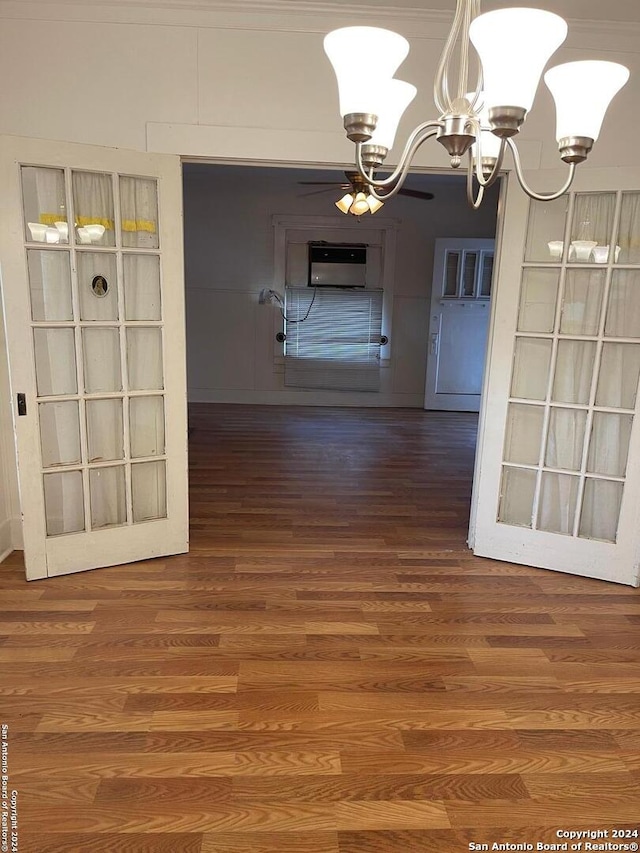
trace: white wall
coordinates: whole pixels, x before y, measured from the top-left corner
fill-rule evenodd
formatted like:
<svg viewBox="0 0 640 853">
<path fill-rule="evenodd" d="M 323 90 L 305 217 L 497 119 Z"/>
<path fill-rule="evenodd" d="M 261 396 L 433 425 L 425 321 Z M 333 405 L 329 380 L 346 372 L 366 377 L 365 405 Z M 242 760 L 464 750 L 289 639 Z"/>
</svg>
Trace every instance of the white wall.
<svg viewBox="0 0 640 853">
<path fill-rule="evenodd" d="M 432 202 L 399 196 L 388 202 L 378 214 L 357 219 L 335 212 L 333 201 L 340 197 L 341 172 L 185 164 L 184 186 L 188 369 L 190 399 L 194 401 L 419 406 L 423 404 L 434 240 L 439 237 L 494 237 L 497 193 L 493 191 L 480 211 L 473 211 L 466 205 L 464 181 L 446 176 L 414 176 L 421 186 L 435 192 Z M 391 328 L 386 330 L 391 340 L 389 361 L 383 368 L 380 394 L 293 390 L 285 388 L 274 335 L 283 325 L 276 306 L 258 305 L 259 290 L 270 286 L 283 293 L 285 280 L 274 277 L 274 216 L 305 217 L 331 216 L 334 228 L 309 232 L 309 238 L 373 243 L 377 222 L 396 221 L 395 261 L 388 284 L 393 290 Z M 303 195 L 322 187 L 299 185 L 299 180 L 336 180 L 336 190 L 312 195 Z"/>
</svg>

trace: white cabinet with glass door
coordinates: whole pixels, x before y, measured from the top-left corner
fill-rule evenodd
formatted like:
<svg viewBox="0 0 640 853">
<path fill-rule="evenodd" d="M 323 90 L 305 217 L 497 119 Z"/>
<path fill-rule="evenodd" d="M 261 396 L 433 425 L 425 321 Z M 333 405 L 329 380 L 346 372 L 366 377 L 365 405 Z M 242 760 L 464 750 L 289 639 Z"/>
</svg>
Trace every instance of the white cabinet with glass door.
<svg viewBox="0 0 640 853">
<path fill-rule="evenodd" d="M 575 191 L 553 202 L 528 201 L 512 186 L 507 204 L 479 446 L 470 542 L 476 554 L 620 582 L 637 586 L 640 549 L 640 425 L 638 415 L 638 386 L 640 378 L 640 190 L 611 186 L 611 175 L 586 171 L 577 179 Z M 640 188 L 640 174 L 631 176 Z"/>
<path fill-rule="evenodd" d="M 15 138 L 3 141 L 2 170 L 5 194 L 0 253 L 24 530 L 26 575 L 31 579 L 187 551 L 186 389 L 185 376 L 180 163 L 177 158 Z"/>
</svg>

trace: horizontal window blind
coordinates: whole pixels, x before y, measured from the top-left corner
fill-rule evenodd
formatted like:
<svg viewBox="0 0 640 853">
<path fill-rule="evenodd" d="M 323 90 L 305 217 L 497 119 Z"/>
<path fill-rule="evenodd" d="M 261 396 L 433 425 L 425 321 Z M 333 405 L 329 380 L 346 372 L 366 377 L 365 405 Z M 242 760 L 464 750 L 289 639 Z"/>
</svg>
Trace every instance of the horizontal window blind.
<svg viewBox="0 0 640 853">
<path fill-rule="evenodd" d="M 383 290 L 355 290 L 323 288 L 317 290 L 314 297 L 314 289 L 310 287 L 286 288 L 286 302 L 285 385 L 294 387 L 345 390 L 378 391 L 380 382 L 380 341 L 382 325 Z"/>
</svg>

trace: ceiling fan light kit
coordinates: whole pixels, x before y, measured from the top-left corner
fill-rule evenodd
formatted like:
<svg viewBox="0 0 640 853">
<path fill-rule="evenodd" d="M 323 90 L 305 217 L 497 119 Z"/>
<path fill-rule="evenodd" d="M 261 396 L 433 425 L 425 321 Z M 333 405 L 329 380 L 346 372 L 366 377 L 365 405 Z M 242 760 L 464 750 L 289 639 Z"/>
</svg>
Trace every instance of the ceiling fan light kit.
<svg viewBox="0 0 640 853">
<path fill-rule="evenodd" d="M 567 23 L 555 13 L 533 8 L 499 9 L 481 15 L 480 0 L 457 0 L 454 21 L 441 56 L 434 83 L 434 99 L 440 117 L 422 122 L 411 132 L 396 168 L 386 179 L 377 179 L 374 172 L 382 166 L 394 142 L 396 131 L 403 113 L 416 95 L 415 86 L 392 77 L 409 52 L 409 43 L 397 33 L 374 27 L 347 27 L 330 32 L 324 39 L 324 49 L 334 68 L 338 82 L 340 109 L 347 137 L 355 143 L 355 162 L 358 174 L 372 199 L 382 202 L 400 191 L 417 151 L 426 140 L 435 137 L 447 151 L 453 169 L 459 168 L 463 156 L 468 154 L 467 191 L 469 202 L 475 209 L 480 206 L 485 190 L 498 178 L 507 148 L 511 149 L 516 176 L 525 193 L 539 201 L 554 200 L 569 190 L 577 165 L 586 159 L 597 139 L 609 103 L 630 77 L 626 66 L 607 61 L 581 61 L 565 63 L 548 70 L 544 79 L 554 98 L 557 118 L 556 135 L 560 157 L 569 167 L 566 183 L 554 193 L 540 195 L 527 185 L 515 139 L 532 106 L 539 82 L 548 60 L 567 37 Z M 477 82 L 474 89 L 469 85 L 472 43 L 477 54 Z M 370 62 L 361 62 L 363 55 L 370 57 Z"/>
</svg>

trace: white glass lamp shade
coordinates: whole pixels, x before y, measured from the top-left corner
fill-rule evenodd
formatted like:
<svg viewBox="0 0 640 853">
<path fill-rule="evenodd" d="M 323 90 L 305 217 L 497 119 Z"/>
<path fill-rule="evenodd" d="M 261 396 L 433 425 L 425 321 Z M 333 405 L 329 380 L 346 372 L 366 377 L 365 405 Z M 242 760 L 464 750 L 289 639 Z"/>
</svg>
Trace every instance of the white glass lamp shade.
<svg viewBox="0 0 640 853">
<path fill-rule="evenodd" d="M 367 201 L 370 213 L 373 214 L 377 212 L 384 204 L 384 202 L 380 201 L 370 194 L 367 198 Z"/>
<path fill-rule="evenodd" d="M 338 83 L 340 106 L 340 112 L 342 116 L 353 113 L 369 113 L 377 115 L 375 111 L 379 104 L 379 94 L 381 85 L 391 79 L 399 66 L 408 54 L 409 44 L 405 38 L 391 31 L 373 27 L 346 27 L 329 32 L 324 38 L 324 49 L 333 66 Z"/>
<path fill-rule="evenodd" d="M 379 102 L 375 113 L 378 117 L 378 122 L 375 130 L 368 144 L 383 146 L 390 150 L 393 146 L 398 126 L 403 114 L 416 95 L 417 91 L 416 87 L 404 81 L 393 79 L 379 91 Z"/>
<path fill-rule="evenodd" d="M 614 96 L 625 84 L 629 77 L 629 70 L 623 65 L 606 61 L 591 61 L 587 60 L 568 63 L 554 67 L 547 72 L 544 79 L 554 98 L 556 105 L 557 119 L 556 136 L 558 140 L 569 137 L 581 136 L 597 140 L 606 111 Z"/>
<path fill-rule="evenodd" d="M 350 193 L 346 193 L 339 201 L 335 202 L 335 206 L 343 213 L 348 214 L 351 206 L 354 200 L 354 196 Z"/>
<path fill-rule="evenodd" d="M 360 192 L 356 194 L 355 199 L 351 207 L 349 212 L 355 215 L 360 215 L 369 212 L 369 205 L 366 197 L 364 193 Z"/>
<path fill-rule="evenodd" d="M 519 107 L 530 111 L 542 72 L 549 58 L 565 39 L 568 31 L 567 23 L 560 16 L 540 9 L 522 8 L 511 8 L 492 11 L 479 16 L 472 21 L 469 34 L 482 63 L 484 79 L 485 103 L 488 108 L 499 106 Z"/>
</svg>

